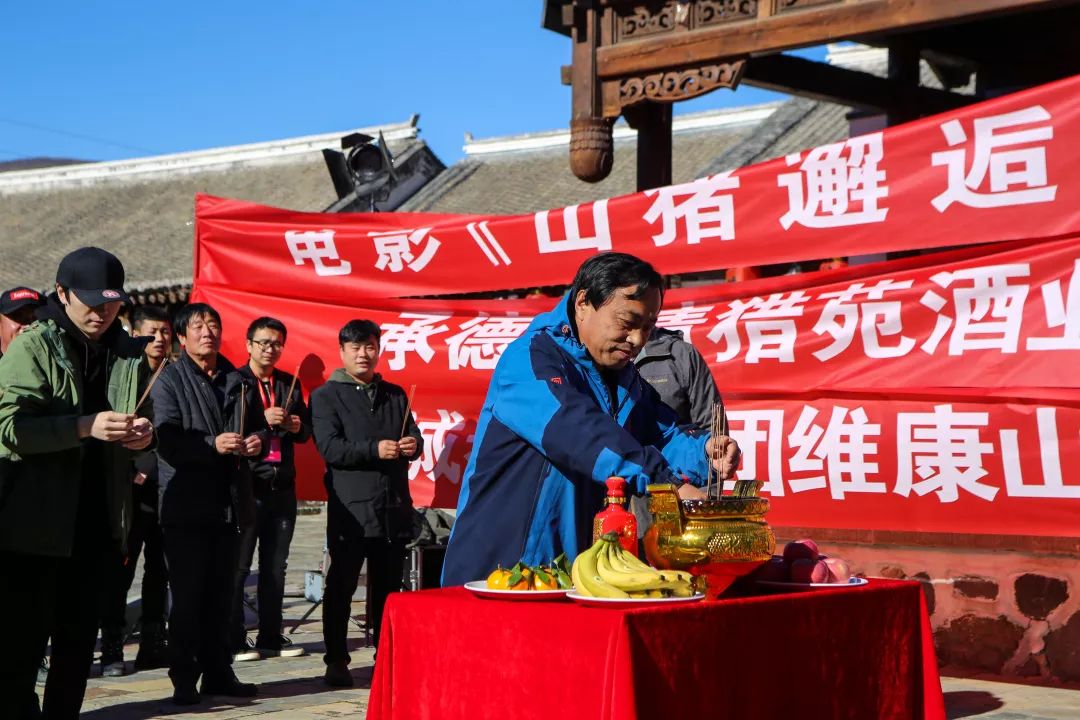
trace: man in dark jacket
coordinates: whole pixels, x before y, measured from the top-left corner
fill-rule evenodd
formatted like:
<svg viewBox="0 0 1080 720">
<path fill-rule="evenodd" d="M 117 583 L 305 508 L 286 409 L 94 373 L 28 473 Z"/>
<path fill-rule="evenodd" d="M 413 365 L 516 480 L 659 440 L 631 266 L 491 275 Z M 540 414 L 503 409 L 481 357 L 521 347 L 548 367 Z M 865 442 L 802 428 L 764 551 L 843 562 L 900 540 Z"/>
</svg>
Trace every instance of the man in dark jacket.
<svg viewBox="0 0 1080 720">
<path fill-rule="evenodd" d="M 38 320 L 14 339 L 0 363 L 0 617 L 9 620 L 5 651 L 0 654 L 0 707 L 4 718 L 36 717 L 38 710 L 34 687 L 38 666 L 51 636 L 52 664 L 44 694 L 44 716 L 51 718 L 76 718 L 81 707 L 100 621 L 101 579 L 117 561 L 131 521 L 130 469 L 134 452 L 147 448 L 153 437 L 149 406 L 136 407 L 148 375 L 140 343 L 131 340 L 115 317 L 128 296 L 123 292 L 124 268 L 116 256 L 98 248 L 82 248 L 67 255 L 58 266 L 56 291 L 39 311 Z"/>
<path fill-rule="evenodd" d="M 146 452 L 137 456 L 132 481 L 133 519 L 126 553 L 112 578 L 106 580 L 106 603 L 102 619 L 101 659 L 102 675 L 106 677 L 123 676 L 126 672 L 123 654 L 123 642 L 126 622 L 127 596 L 133 581 L 139 556 L 143 554 L 144 568 L 141 590 L 140 644 L 134 667 L 141 670 L 168 666 L 165 618 L 167 591 L 167 574 L 158 517 L 158 468 L 156 452 Z M 132 320 L 132 337 L 149 338 L 144 350 L 151 371 L 156 371 L 172 351 L 172 330 L 165 311 L 162 307 L 144 305 L 135 308 Z"/>
<path fill-rule="evenodd" d="M 713 410 L 721 401 L 720 394 L 707 364 L 699 351 L 683 339 L 682 331 L 655 327 L 648 342 L 634 361 L 639 373 L 658 393 L 662 402 L 676 412 L 680 425 L 693 424 L 706 432 L 711 426 Z"/>
<path fill-rule="evenodd" d="M 706 361 L 695 347 L 684 339 L 681 331 L 655 327 L 645 346 L 634 361 L 639 373 L 657 392 L 661 401 L 676 413 L 680 425 L 693 425 L 703 431 L 711 431 L 714 407 L 723 413 L 720 394 Z M 645 494 L 633 493 L 630 499 L 630 508 L 637 520 L 638 537 L 642 538 L 653 523 Z"/>
<path fill-rule="evenodd" d="M 287 340 L 287 329 L 280 320 L 261 316 L 250 324 L 247 331 L 248 363 L 238 371 L 256 391 L 258 411 L 249 430 L 262 433 L 266 442 L 259 456 L 249 460 L 254 489 L 255 519 L 253 524 L 242 529 L 236 587 L 233 598 L 233 638 L 234 660 L 257 660 L 263 657 L 292 657 L 304 655 L 304 648 L 292 645 L 281 633 L 283 596 L 288 554 L 296 523 L 297 507 L 295 480 L 294 443 L 305 443 L 311 434 L 310 420 L 299 383 L 290 374 L 276 369 Z M 259 632 L 253 647 L 248 647 L 244 624 L 243 593 L 251 568 L 257 541 L 259 550 L 258 596 Z"/>
<path fill-rule="evenodd" d="M 220 316 L 211 306 L 197 302 L 186 306 L 175 317 L 175 329 L 183 349 L 179 359 L 164 370 L 151 391 L 158 414 L 159 512 L 173 601 L 169 622 L 169 641 L 172 657 L 169 674 L 174 686 L 174 703 L 185 705 L 201 702 L 196 686 L 201 674 L 203 694 L 245 697 L 256 695 L 256 686 L 239 682 L 232 670 L 229 639 L 231 600 L 237 560 L 238 528 L 250 519 L 252 499 L 246 457 L 257 456 L 263 446 L 260 435 L 247 432 L 258 409 L 254 394 L 232 364 L 219 353 L 222 332 Z"/>
<path fill-rule="evenodd" d="M 375 372 L 379 356 L 380 328 L 371 320 L 351 320 L 339 333 L 340 353 L 344 368 L 334 371 L 327 382 L 311 394 L 313 431 L 317 448 L 325 461 L 328 496 L 328 539 L 330 559 L 323 604 L 326 680 L 330 686 L 352 686 L 348 665 L 351 660 L 346 648 L 347 624 L 361 566 L 367 559 L 370 584 L 370 615 L 377 647 L 383 608 L 389 593 L 402 589 L 405 545 L 411 534 L 413 509 L 408 483 L 408 462 L 421 456 L 423 437 L 407 409 L 409 402 L 404 391 Z"/>
</svg>

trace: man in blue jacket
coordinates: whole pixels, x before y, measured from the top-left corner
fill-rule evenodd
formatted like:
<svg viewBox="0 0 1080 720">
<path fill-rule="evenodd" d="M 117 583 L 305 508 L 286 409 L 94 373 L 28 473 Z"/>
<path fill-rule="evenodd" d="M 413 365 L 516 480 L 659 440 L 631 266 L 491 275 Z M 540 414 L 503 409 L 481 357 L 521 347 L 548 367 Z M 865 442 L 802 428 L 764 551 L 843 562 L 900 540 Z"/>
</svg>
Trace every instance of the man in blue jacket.
<svg viewBox="0 0 1080 720">
<path fill-rule="evenodd" d="M 650 264 L 627 254 L 607 253 L 592 257 L 580 267 L 569 292 L 551 312 L 536 317 L 525 334 L 507 347 L 492 377 L 459 496 L 458 513 L 444 563 L 443 586 L 456 585 L 486 577 L 498 564 L 508 568 L 520 559 L 529 564 L 546 563 L 564 551 L 571 559 L 590 544 L 593 516 L 602 508 L 606 478 L 613 475 L 627 478 L 632 492 L 645 492 L 648 483 L 677 483 L 684 498 L 705 496 L 696 486 L 706 482 L 708 461 L 716 444 L 720 476 L 730 477 L 738 463 L 738 446 L 730 437 L 711 437 L 694 427 L 679 427 L 674 412 L 661 402 L 655 390 L 642 379 L 632 361 L 647 342 L 662 304 L 663 281 Z"/>
</svg>

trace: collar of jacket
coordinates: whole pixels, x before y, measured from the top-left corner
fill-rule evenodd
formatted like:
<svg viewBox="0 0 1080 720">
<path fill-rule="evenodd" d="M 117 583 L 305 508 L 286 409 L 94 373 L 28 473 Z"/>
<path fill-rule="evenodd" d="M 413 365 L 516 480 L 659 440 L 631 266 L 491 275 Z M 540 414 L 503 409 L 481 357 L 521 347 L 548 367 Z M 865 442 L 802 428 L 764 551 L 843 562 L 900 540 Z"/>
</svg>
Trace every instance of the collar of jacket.
<svg viewBox="0 0 1080 720">
<path fill-rule="evenodd" d="M 542 332 L 550 336 L 562 350 L 597 378 L 600 379 L 600 369 L 596 366 L 586 348 L 577 337 L 577 331 L 568 314 L 570 303 L 569 293 L 567 292 L 551 311 L 538 315 L 530 324 L 526 334 Z M 617 385 L 628 387 L 637 371 L 633 362 L 628 362 L 616 375 Z"/>
<path fill-rule="evenodd" d="M 645 359 L 654 359 L 660 357 L 673 357 L 673 347 L 676 342 L 684 339 L 682 331 L 656 327 L 646 345 L 633 362 L 639 366 Z"/>
<path fill-rule="evenodd" d="M 371 383 L 365 383 L 356 379 L 352 376 L 343 368 L 338 368 L 333 371 L 327 381 L 332 382 L 354 385 L 358 385 L 362 387 L 370 385 L 377 385 L 382 379 L 380 373 L 375 373 Z"/>
<path fill-rule="evenodd" d="M 213 380 L 222 375 L 227 374 L 237 370 L 224 354 L 218 353 L 213 376 L 209 376 L 195 361 L 185 350 L 181 350 L 179 363 L 186 366 L 188 370 L 193 371 L 204 376 L 209 377 Z"/>
<path fill-rule="evenodd" d="M 249 363 L 245 363 L 236 369 L 245 379 L 249 379 L 255 382 L 262 382 L 262 379 L 256 376 Z M 269 382 L 271 383 L 272 387 L 275 386 L 279 379 L 279 372 L 275 366 L 272 372 Z"/>
</svg>

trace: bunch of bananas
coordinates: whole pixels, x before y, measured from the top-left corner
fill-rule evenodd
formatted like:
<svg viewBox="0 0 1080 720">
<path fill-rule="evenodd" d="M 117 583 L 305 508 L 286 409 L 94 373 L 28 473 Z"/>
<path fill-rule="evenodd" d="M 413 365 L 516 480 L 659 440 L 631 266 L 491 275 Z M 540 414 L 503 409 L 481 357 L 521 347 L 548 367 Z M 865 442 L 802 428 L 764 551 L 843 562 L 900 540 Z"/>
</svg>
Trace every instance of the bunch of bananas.
<svg viewBox="0 0 1080 720">
<path fill-rule="evenodd" d="M 607 533 L 588 549 L 578 555 L 573 564 L 571 573 L 575 591 L 582 595 L 604 598 L 644 598 L 689 597 L 695 593 L 691 575 L 687 572 L 670 570 L 661 571 L 648 566 L 631 553 L 625 551 L 619 543 L 614 533 Z"/>
</svg>

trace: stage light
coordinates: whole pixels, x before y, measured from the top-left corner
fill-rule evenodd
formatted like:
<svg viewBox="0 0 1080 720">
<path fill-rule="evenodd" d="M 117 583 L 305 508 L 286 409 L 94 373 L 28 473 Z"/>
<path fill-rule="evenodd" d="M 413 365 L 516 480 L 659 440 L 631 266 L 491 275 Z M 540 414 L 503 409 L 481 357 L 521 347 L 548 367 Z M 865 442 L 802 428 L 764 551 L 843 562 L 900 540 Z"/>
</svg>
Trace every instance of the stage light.
<svg viewBox="0 0 1080 720">
<path fill-rule="evenodd" d="M 339 199 L 336 205 L 366 198 L 369 210 L 374 211 L 376 201 L 386 200 L 398 179 L 393 166 L 393 160 L 380 130 L 377 143 L 373 137 L 362 133 L 353 133 L 342 138 L 341 148 L 348 151 L 347 155 L 328 149 L 322 151 Z"/>
</svg>

